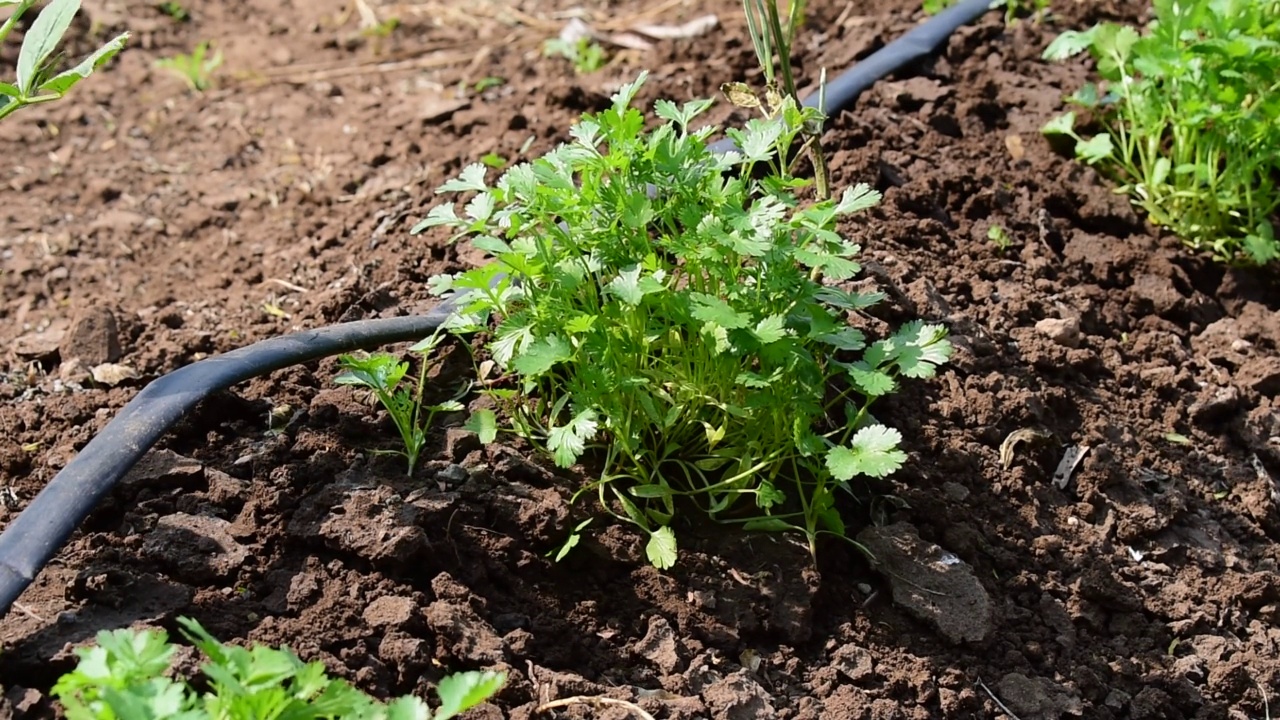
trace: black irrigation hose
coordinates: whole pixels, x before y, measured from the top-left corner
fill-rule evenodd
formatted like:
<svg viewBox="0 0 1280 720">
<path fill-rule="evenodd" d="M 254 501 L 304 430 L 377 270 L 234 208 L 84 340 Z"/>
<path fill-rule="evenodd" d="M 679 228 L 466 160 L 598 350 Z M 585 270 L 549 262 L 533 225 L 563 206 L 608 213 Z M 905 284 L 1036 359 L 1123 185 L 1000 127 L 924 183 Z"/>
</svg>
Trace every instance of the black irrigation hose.
<svg viewBox="0 0 1280 720">
<path fill-rule="evenodd" d="M 271 339 L 188 365 L 150 383 L 71 461 L 48 484 L 0 536 L 0 616 L 4 615 L 95 506 L 182 416 L 207 396 L 236 384 L 287 367 L 359 349 L 422 339 L 436 330 L 453 309 L 448 300 L 424 315 L 353 322 Z M 892 42 L 828 84 L 823 109 L 827 114 L 850 107 L 859 94 L 880 78 L 930 55 L 958 28 L 979 18 L 990 6 L 990 0 L 963 0 Z M 713 144 L 715 151 L 733 149 L 732 141 Z M 805 105 L 818 106 L 816 94 L 805 100 Z"/>
</svg>

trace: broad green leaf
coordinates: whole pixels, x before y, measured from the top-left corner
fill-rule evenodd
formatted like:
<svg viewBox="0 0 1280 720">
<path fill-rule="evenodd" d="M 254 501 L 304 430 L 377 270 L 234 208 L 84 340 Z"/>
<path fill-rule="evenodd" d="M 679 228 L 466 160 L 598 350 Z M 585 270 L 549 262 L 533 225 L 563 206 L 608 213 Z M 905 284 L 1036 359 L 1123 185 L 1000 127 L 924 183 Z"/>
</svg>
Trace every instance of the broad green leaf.
<svg viewBox="0 0 1280 720">
<path fill-rule="evenodd" d="M 377 720 L 433 720 L 430 707 L 421 699 L 413 696 L 406 696 L 394 700 L 387 705 L 385 717 Z"/>
<path fill-rule="evenodd" d="M 668 526 L 664 526 L 653 532 L 646 546 L 646 556 L 653 565 L 659 569 L 665 570 L 671 568 L 676 562 L 678 553 L 676 537 L 673 530 Z"/>
<path fill-rule="evenodd" d="M 866 346 L 864 333 L 854 328 L 845 327 L 834 332 L 817 336 L 816 340 L 830 345 L 840 350 L 853 351 L 861 350 Z"/>
<path fill-rule="evenodd" d="M 597 317 L 596 315 L 581 314 L 576 316 L 565 324 L 564 329 L 566 333 L 573 335 L 591 332 L 594 328 Z"/>
<path fill-rule="evenodd" d="M 339 357 L 339 365 L 345 370 L 333 380 L 340 385 L 357 385 L 388 392 L 395 389 L 409 369 L 409 365 L 386 353 L 381 353 L 363 357 L 344 355 Z"/>
<path fill-rule="evenodd" d="M 1076 118 L 1075 113 L 1069 111 L 1054 118 L 1041 127 L 1042 134 L 1051 135 L 1065 135 L 1075 137 L 1075 132 L 1074 128 Z"/>
<path fill-rule="evenodd" d="M 640 287 L 640 278 L 641 270 L 640 266 L 635 265 L 621 271 L 618 276 L 608 283 L 607 287 L 610 292 L 625 304 L 633 307 L 638 306 L 644 297 L 644 293 Z"/>
<path fill-rule="evenodd" d="M 893 391 L 896 385 L 892 377 L 884 371 L 860 367 L 856 364 L 847 368 L 848 375 L 852 381 L 862 393 L 872 398 L 883 396 Z"/>
<path fill-rule="evenodd" d="M 457 216 L 455 209 L 452 204 L 442 204 L 434 207 L 429 211 L 427 217 L 413 226 L 410 231 L 411 235 L 416 235 L 431 227 L 440 226 L 465 226 L 466 222 Z"/>
<path fill-rule="evenodd" d="M 846 188 L 838 204 L 835 209 L 838 214 L 849 214 L 872 208 L 879 204 L 882 198 L 880 193 L 864 183 L 860 183 L 855 186 Z"/>
<path fill-rule="evenodd" d="M 879 478 L 884 477 L 899 469 L 906 462 L 906 454 L 898 449 L 902 435 L 896 430 L 879 425 L 870 425 L 855 432 L 849 447 L 840 446 L 829 450 L 826 459 L 826 467 L 837 480 L 846 481 L 860 475 Z"/>
<path fill-rule="evenodd" d="M 17 85 L 24 95 L 29 96 L 35 94 L 36 89 L 35 85 L 43 65 L 61 41 L 80 7 L 80 0 L 51 0 L 40 12 L 26 33 L 19 54 L 17 65 Z"/>
<path fill-rule="evenodd" d="M 692 293 L 691 298 L 693 302 L 692 314 L 697 319 L 715 326 L 726 329 L 736 329 L 748 327 L 750 321 L 748 316 L 735 310 L 724 299 L 701 293 Z"/>
<path fill-rule="evenodd" d="M 1046 48 L 1042 54 L 1042 60 L 1059 61 L 1072 57 L 1089 48 L 1093 44 L 1094 29 L 1083 31 L 1067 30 L 1057 36 Z"/>
<path fill-rule="evenodd" d="M 573 357 L 573 350 L 567 341 L 560 337 L 555 335 L 535 341 L 531 344 L 512 361 L 511 366 L 518 373 L 525 376 L 537 376 L 546 372 L 556 365 L 569 360 Z"/>
<path fill-rule="evenodd" d="M 437 710 L 433 720 L 448 720 L 488 700 L 502 688 L 506 681 L 506 673 L 487 671 L 482 672 L 470 671 L 447 676 L 437 684 L 436 693 L 440 700 L 440 706 Z"/>
<path fill-rule="evenodd" d="M 1099 134 L 1089 139 L 1076 144 L 1076 155 L 1090 165 L 1112 157 L 1113 147 L 1111 136 L 1106 134 Z"/>
<path fill-rule="evenodd" d="M 788 532 L 801 530 L 798 527 L 779 518 L 767 517 L 750 520 L 743 524 L 743 530 L 751 532 Z"/>
<path fill-rule="evenodd" d="M 474 163 L 465 167 L 458 177 L 443 184 L 437 188 L 436 193 L 476 191 L 483 191 L 487 189 L 485 178 L 488 168 L 482 163 Z"/>
<path fill-rule="evenodd" d="M 629 108 L 640 88 L 646 81 L 649 74 L 647 70 L 640 72 L 637 78 L 633 82 L 623 85 L 611 98 L 612 105 L 615 112 L 621 114 Z"/>
<path fill-rule="evenodd" d="M 595 436 L 598 426 L 595 412 L 589 409 L 580 412 L 566 425 L 554 428 L 548 433 L 547 448 L 551 451 L 558 467 L 571 467 L 584 450 L 586 441 Z"/>
<path fill-rule="evenodd" d="M 752 332 L 762 344 L 770 344 L 778 341 L 791 334 L 786 325 L 786 318 L 782 315 L 776 314 L 765 317 L 757 324 Z"/>
<path fill-rule="evenodd" d="M 19 98 L 23 96 L 20 90 L 17 86 L 8 83 L 0 82 L 0 95 L 13 98 Z M 4 107 L 1 104 L 0 107 Z"/>
<path fill-rule="evenodd" d="M 495 197 L 489 192 L 480 192 L 467 204 L 464 210 L 465 214 L 470 218 L 479 222 L 487 221 L 492 215 L 495 208 Z"/>
<path fill-rule="evenodd" d="M 119 35 L 101 47 L 84 60 L 72 68 L 62 72 L 41 84 L 38 90 L 43 93 L 50 93 L 62 95 L 81 80 L 87 77 L 121 51 L 130 37 L 130 33 L 126 32 Z"/>
<path fill-rule="evenodd" d="M 481 443 L 487 445 L 492 443 L 496 438 L 498 430 L 496 415 L 494 411 L 489 409 L 479 409 L 472 413 L 463 427 L 477 435 Z"/>
<path fill-rule="evenodd" d="M 636 485 L 627 490 L 634 497 L 642 499 L 656 499 L 669 498 L 673 496 L 671 488 L 664 485 L 657 484 Z"/>
</svg>

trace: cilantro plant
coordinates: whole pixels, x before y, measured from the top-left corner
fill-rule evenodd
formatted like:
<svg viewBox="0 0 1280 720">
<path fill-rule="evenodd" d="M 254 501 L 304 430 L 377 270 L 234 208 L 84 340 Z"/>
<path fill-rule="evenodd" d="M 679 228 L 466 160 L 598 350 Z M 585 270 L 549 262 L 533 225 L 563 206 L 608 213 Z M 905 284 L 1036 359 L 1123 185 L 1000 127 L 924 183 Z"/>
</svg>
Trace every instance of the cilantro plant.
<svg viewBox="0 0 1280 720">
<path fill-rule="evenodd" d="M 410 365 L 389 353 L 378 353 L 370 355 L 341 355 L 338 362 L 344 371 L 333 380 L 337 384 L 363 387 L 371 391 L 391 417 L 406 449 L 396 452 L 406 458 L 408 465 L 407 475 L 412 475 L 426 442 L 426 430 L 437 413 L 459 411 L 465 409 L 457 399 L 434 405 L 423 405 L 429 354 L 439 345 L 442 338 L 438 333 L 410 347 L 411 352 L 419 355 L 419 374 L 412 390 L 401 387 Z M 421 417 L 425 409 L 426 417 Z"/>
<path fill-rule="evenodd" d="M 409 695 L 383 704 L 341 680 L 329 678 L 322 663 L 304 663 L 287 650 L 256 646 L 249 649 L 219 643 L 194 620 L 180 618 L 185 635 L 208 658 L 201 668 L 209 687 L 201 693 L 187 683 L 167 677 L 175 647 L 163 631 L 114 630 L 98 632 L 96 645 L 75 650 L 80 660 L 75 670 L 61 677 L 52 690 L 69 720 L 255 720 L 263 718 L 370 720 L 448 720 L 492 697 L 506 683 L 504 673 L 468 672 L 445 677 L 436 688 L 439 704 L 434 713 L 425 701 Z"/>
<path fill-rule="evenodd" d="M 1084 85 L 1069 101 L 1090 111 L 1103 130 L 1090 138 L 1080 134 L 1072 111 L 1046 124 L 1044 133 L 1074 138 L 1076 156 L 1120 183 L 1117 192 L 1128 194 L 1156 225 L 1169 228 L 1194 250 L 1211 252 L 1218 260 L 1265 264 L 1280 257 L 1276 233 L 1277 211 L 1280 207 L 1280 4 L 1280 0 L 1154 0 L 1155 20 L 1141 33 L 1133 27 L 1104 22 L 1084 31 L 1066 31 L 1043 52 L 1046 59 L 1063 60 L 1088 50 L 1104 83 Z"/>
<path fill-rule="evenodd" d="M 55 71 L 61 56 L 54 54 L 81 5 L 80 0 L 50 0 L 36 17 L 24 37 L 19 53 L 16 71 L 16 81 L 12 83 L 0 81 L 0 120 L 24 107 L 60 99 L 81 80 L 87 77 L 122 50 L 129 37 L 127 31 L 114 38 L 75 66 L 61 72 Z M 26 12 L 35 5 L 36 0 L 0 0 L 0 13 L 9 8 L 10 14 L 0 25 L 0 43 L 4 42 Z"/>
<path fill-rule="evenodd" d="M 849 320 L 881 299 L 881 294 L 849 291 L 840 285 L 859 274 L 858 246 L 836 232 L 837 220 L 874 206 L 880 195 L 864 184 L 849 188 L 838 198 L 803 203 L 798 193 L 812 182 L 790 175 L 788 153 L 801 142 L 805 119 L 791 97 L 781 98 L 778 115 L 726 131 L 742 151 L 720 155 L 706 147 L 715 127 L 692 127 L 712 101 L 657 102 L 653 109 L 662 123 L 650 131 L 632 102 L 646 74 L 613 95 L 611 109 L 584 117 L 569 130 L 572 140 L 537 160 L 512 166 L 491 186 L 483 163 L 471 165 L 438 192 L 471 194 L 460 216 L 452 203 L 437 205 L 413 231 L 448 226 L 489 256 L 490 262 L 467 272 L 432 278 L 433 292 L 464 294 L 448 328 L 462 333 L 493 330 L 486 347 L 494 362 L 513 376 L 518 387 L 488 390 L 509 410 L 515 430 L 544 448 L 564 468 L 590 457 L 603 473 L 580 492 L 595 492 L 603 509 L 648 533 L 647 556 L 657 567 L 670 567 L 678 554 L 673 520 L 679 509 L 697 508 L 714 520 L 754 530 L 799 531 L 813 545 L 820 534 L 845 535 L 835 496 L 857 477 L 883 477 L 904 464 L 899 432 L 877 423 L 868 412 L 873 400 L 894 391 L 900 377 L 928 378 L 951 352 L 944 327 L 915 322 L 871 343 Z M 492 416 L 471 424 L 492 430 Z"/>
</svg>

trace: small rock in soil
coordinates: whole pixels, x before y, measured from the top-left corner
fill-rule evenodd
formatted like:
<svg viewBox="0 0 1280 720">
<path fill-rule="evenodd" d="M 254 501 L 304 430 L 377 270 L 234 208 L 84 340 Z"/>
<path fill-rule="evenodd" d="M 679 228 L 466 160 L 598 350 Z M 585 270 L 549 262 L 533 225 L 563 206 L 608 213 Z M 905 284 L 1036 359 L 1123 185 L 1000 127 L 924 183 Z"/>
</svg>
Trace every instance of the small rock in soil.
<svg viewBox="0 0 1280 720">
<path fill-rule="evenodd" d="M 142 486 L 162 483 L 169 487 L 190 488 L 204 478 L 204 469 L 202 464 L 193 459 L 182 456 L 172 451 L 163 449 L 150 451 L 128 472 L 120 483 L 125 486 Z"/>
<path fill-rule="evenodd" d="M 1068 348 L 1078 348 L 1081 341 L 1081 334 L 1078 318 L 1070 318 L 1045 318 L 1036 323 L 1035 329 L 1053 342 Z"/>
<path fill-rule="evenodd" d="M 874 557 L 877 568 L 887 576 L 894 602 L 910 614 L 932 626 L 947 639 L 954 643 L 983 641 L 992 631 L 992 616 L 989 596 L 976 577 L 971 566 L 953 554 L 920 538 L 914 527 L 906 523 L 897 523 L 884 527 L 870 527 L 858 534 L 857 539 Z"/>
<path fill-rule="evenodd" d="M 676 673 L 681 663 L 678 651 L 678 647 L 674 630 L 665 618 L 656 615 L 649 618 L 648 631 L 644 638 L 640 640 L 634 648 L 634 652 L 650 661 L 665 674 Z"/>
<path fill-rule="evenodd" d="M 1239 369 L 1235 378 L 1238 384 L 1266 396 L 1275 396 L 1280 393 L 1280 358 L 1273 356 L 1266 356 L 1248 360 Z"/>
<path fill-rule="evenodd" d="M 211 579 L 224 580 L 233 576 L 248 559 L 250 553 L 231 536 L 229 522 L 220 518 L 177 513 L 159 519 L 156 527 L 145 539 L 142 548 L 142 555 L 169 568 L 186 582 L 205 582 Z"/>
<path fill-rule="evenodd" d="M 41 331 L 25 334 L 15 339 L 13 346 L 13 351 L 22 358 L 34 360 L 46 360 L 56 356 L 67 329 L 66 321 L 53 322 L 49 327 Z"/>
<path fill-rule="evenodd" d="M 83 310 L 76 316 L 59 346 L 59 355 L 64 362 L 77 358 L 87 366 L 92 367 L 116 362 L 121 356 L 121 348 L 119 340 L 119 325 L 116 317 L 108 308 L 95 306 Z"/>
<path fill-rule="evenodd" d="M 993 689 L 999 699 L 1022 720 L 1058 720 L 1063 717 L 1078 717 L 1083 715 L 1083 706 L 1081 698 L 1073 692 L 1044 678 L 1030 678 L 1019 673 L 1010 673 L 1002 678 Z"/>
<path fill-rule="evenodd" d="M 874 671 L 874 665 L 871 653 L 866 649 L 853 644 L 846 644 L 835 651 L 832 660 L 832 665 L 843 675 L 853 682 L 857 682 L 871 676 Z"/>
<path fill-rule="evenodd" d="M 1208 386 L 1203 389 L 1195 402 L 1190 406 L 1189 411 L 1192 418 L 1197 424 L 1208 425 L 1228 420 L 1235 412 L 1239 405 L 1241 398 L 1240 391 L 1234 386 Z"/>
<path fill-rule="evenodd" d="M 703 699 L 711 711 L 711 715 L 719 720 L 757 720 L 776 716 L 767 691 L 756 681 L 743 673 L 739 672 L 714 683 L 704 690 Z"/>
<path fill-rule="evenodd" d="M 408 629 L 417 618 L 417 604 L 410 598 L 398 596 L 386 596 L 375 599 L 365 610 L 362 617 L 368 624 L 374 627 L 387 627 L 399 629 Z"/>
<path fill-rule="evenodd" d="M 477 615 L 469 606 L 444 601 L 436 601 L 426 608 L 427 625 L 448 645 L 439 648 L 439 653 L 473 665 L 491 665 L 502 660 L 504 656 L 502 641 L 490 625 Z"/>
</svg>

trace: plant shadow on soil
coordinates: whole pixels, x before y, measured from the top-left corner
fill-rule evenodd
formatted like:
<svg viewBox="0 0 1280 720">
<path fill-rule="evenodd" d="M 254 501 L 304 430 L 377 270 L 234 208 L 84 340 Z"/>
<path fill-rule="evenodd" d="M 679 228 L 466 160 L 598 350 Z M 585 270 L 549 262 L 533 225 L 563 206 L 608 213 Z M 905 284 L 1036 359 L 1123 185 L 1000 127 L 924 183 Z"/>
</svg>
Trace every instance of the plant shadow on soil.
<svg viewBox="0 0 1280 720">
<path fill-rule="evenodd" d="M 516 445 L 480 448 L 461 432 L 442 428 L 413 482 L 397 458 L 369 456 L 368 447 L 392 447 L 390 427 L 350 389 L 331 386 L 332 360 L 287 370 L 210 399 L 169 435 L 45 571 L 0 628 L 0 674 L 8 690 L 0 712 L 36 718 L 51 711 L 42 693 L 72 661 L 68 648 L 101 629 L 139 623 L 174 628 L 177 615 L 193 615 L 220 639 L 285 644 L 376 693 L 423 692 L 447 670 L 505 666 L 513 682 L 479 717 L 527 718 L 541 700 L 599 693 L 634 700 L 660 718 L 999 718 L 993 695 L 1020 718 L 1262 718 L 1261 688 L 1280 688 L 1280 445 L 1280 307 L 1275 276 L 1211 267 L 1151 230 L 1090 171 L 1050 151 L 1037 132 L 1087 74 L 1083 65 L 1047 66 L 1036 58 L 1054 31 L 1134 12 L 1109 2 L 1056 3 L 1059 24 L 1003 26 L 996 12 L 956 34 L 941 57 L 871 88 L 826 136 L 836 187 L 870 181 L 886 195 L 880 208 L 842 228 L 866 247 L 867 284 L 891 295 L 869 320 L 892 325 L 917 317 L 949 324 L 958 354 L 937 380 L 908 384 L 874 411 L 904 435 L 912 460 L 894 480 L 882 545 L 910 559 L 878 574 L 855 549 L 828 542 L 815 569 L 803 548 L 778 538 L 683 532 L 680 565 L 665 574 L 645 564 L 642 539 L 624 528 L 599 526 L 559 565 L 546 558 L 591 503 L 567 506 L 567 478 Z M 49 266 L 35 239 L 15 246 L 1 313 L 15 325 L 62 319 L 71 279 L 83 301 L 121 308 L 123 357 L 148 377 L 289 327 L 259 312 L 272 277 L 321 290 L 279 304 L 306 326 L 425 307 L 424 277 L 473 262 L 468 249 L 396 241 L 432 201 L 429 188 L 489 150 L 512 157 L 528 135 L 544 150 L 578 113 L 605 101 L 608 81 L 562 75 L 498 47 L 491 59 L 510 86 L 448 111 L 399 98 L 432 119 L 406 121 L 381 88 L 339 79 L 297 90 L 246 90 L 226 120 L 227 97 L 192 102 L 166 122 L 154 109 L 115 110 L 135 135 L 163 126 L 176 146 L 204 136 L 197 116 L 225 131 L 208 195 L 185 196 L 177 171 L 128 174 L 142 146 L 123 132 L 101 155 L 47 137 L 34 146 L 68 164 L 60 178 L 7 177 L 23 190 L 6 220 L 56 246 L 65 223 L 34 206 L 60 198 L 59 183 L 81 182 L 91 232 Z M 5 390 L 14 410 L 0 415 L 0 475 L 25 500 L 132 392 L 119 387 L 58 396 Z M 703 4 L 722 18 L 724 43 L 673 43 L 640 60 L 656 72 L 644 100 L 709 96 L 722 80 L 755 77 L 736 2 Z M 920 16 L 912 2 L 885 8 L 868 1 L 812 7 L 817 35 L 801 48 L 798 69 L 842 69 L 908 29 Z M 279 125 L 313 132 L 294 153 L 306 188 L 244 194 L 230 183 L 257 181 Z M 85 91 L 101 105 L 131 81 L 156 92 L 141 58 L 182 47 L 171 30 L 163 31 Z M 1067 487 L 1054 486 L 1053 471 L 1067 445 L 1091 446 Z M 75 105 L 34 112 L 88 134 L 99 121 Z M 936 593 L 942 568 L 960 568 L 970 605 Z M 1019 444 L 1008 469 L 998 449 L 1012 431 L 1040 428 L 1050 439 Z M 336 159 L 310 159 L 348 123 L 364 125 Z M 271 41 L 299 53 L 317 40 L 282 33 Z M 287 405 L 292 423 L 270 432 L 268 412 Z M 986 238 L 996 224 L 1014 240 L 1004 251 Z M 604 717 L 580 707 L 538 717 Z M 352 201 L 353 186 L 379 189 Z M 45 442 L 36 458 L 19 446 Z M 608 77 L 630 80 L 629 64 Z M 342 59 L 342 48 L 311 49 Z M 162 215 L 170 231 L 144 221 Z"/>
</svg>

